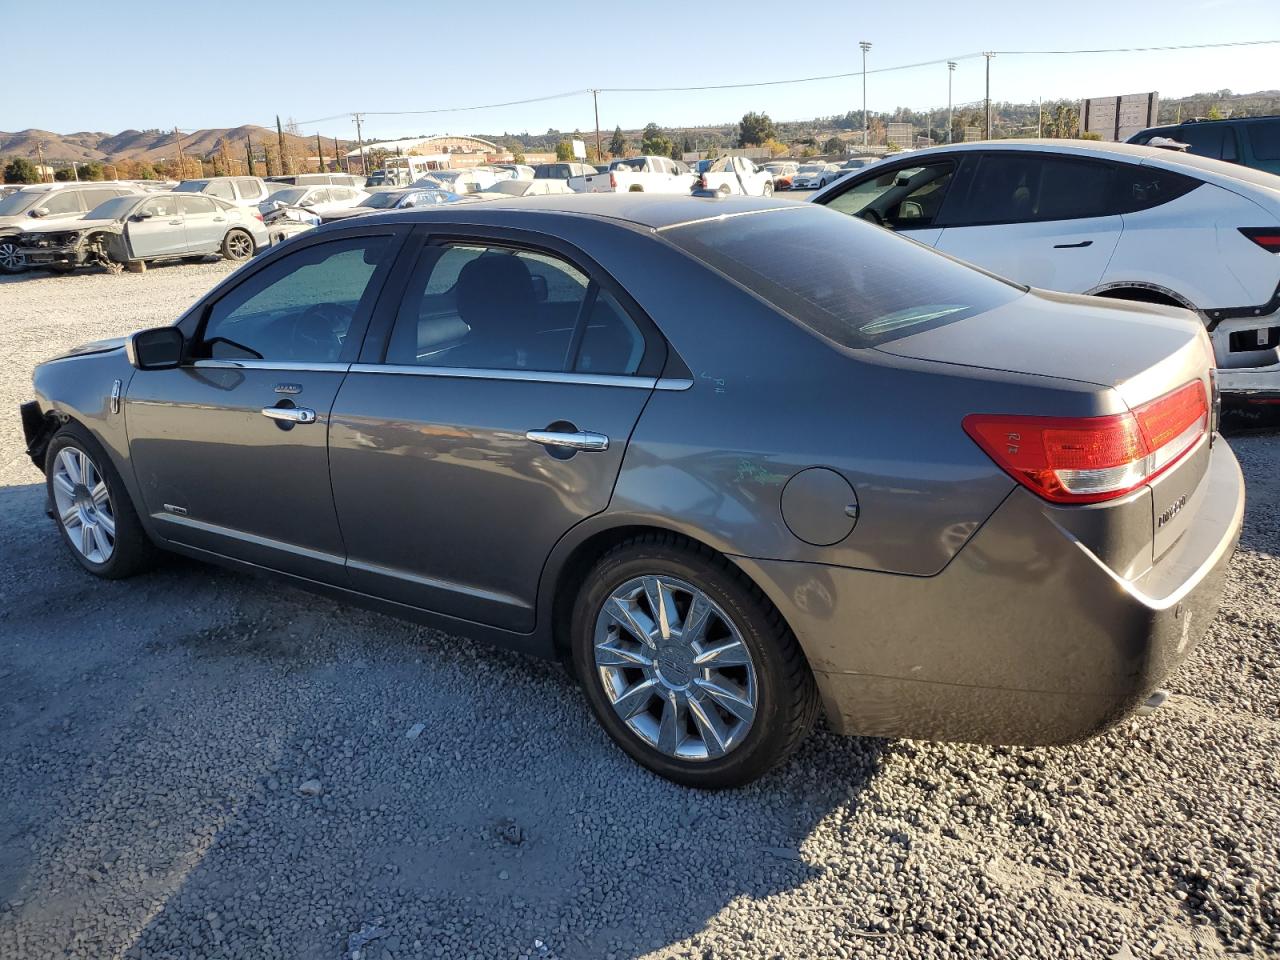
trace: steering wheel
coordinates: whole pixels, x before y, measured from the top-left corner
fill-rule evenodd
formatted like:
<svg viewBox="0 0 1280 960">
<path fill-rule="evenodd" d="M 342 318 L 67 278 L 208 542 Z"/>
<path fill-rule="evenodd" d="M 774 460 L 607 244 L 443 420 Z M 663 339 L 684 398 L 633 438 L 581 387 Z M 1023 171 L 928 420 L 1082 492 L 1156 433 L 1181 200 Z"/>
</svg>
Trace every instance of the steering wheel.
<svg viewBox="0 0 1280 960">
<path fill-rule="evenodd" d="M 354 309 L 338 304 L 325 302 L 313 305 L 295 318 L 290 335 L 290 351 L 295 356 L 314 357 L 318 360 L 335 360 L 341 352 L 344 338 L 354 316 Z"/>
<path fill-rule="evenodd" d="M 885 226 L 885 219 L 879 212 L 870 207 L 866 207 L 857 215 L 861 218 L 877 226 Z"/>
</svg>

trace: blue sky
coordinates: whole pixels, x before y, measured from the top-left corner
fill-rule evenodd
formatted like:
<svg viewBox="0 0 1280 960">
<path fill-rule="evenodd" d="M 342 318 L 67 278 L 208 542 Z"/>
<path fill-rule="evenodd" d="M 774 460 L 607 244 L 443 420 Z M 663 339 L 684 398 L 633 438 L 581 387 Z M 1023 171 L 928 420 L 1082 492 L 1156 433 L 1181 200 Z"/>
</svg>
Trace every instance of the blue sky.
<svg viewBox="0 0 1280 960">
<path fill-rule="evenodd" d="M 0 102 L 0 131 L 37 127 L 57 132 L 179 126 L 184 129 L 272 122 L 276 113 L 302 121 L 355 111 L 427 110 L 507 101 L 592 87 L 676 86 L 770 80 L 859 70 L 859 40 L 872 41 L 868 70 L 984 51 L 1169 45 L 1280 38 L 1280 0 L 1085 0 L 1050 4 L 1040 0 L 847 4 L 745 0 L 699 0 L 666 4 L 619 0 L 564 1 L 552 5 L 502 0 L 370 4 L 322 0 L 276 5 L 234 2 L 147 5 L 66 0 L 53 6 L 4 0 L 0 12 L 6 34 L 5 75 L 25 79 Z M 1280 87 L 1280 45 L 1233 49 L 1068 56 L 1000 56 L 992 64 L 992 96 L 997 99 L 1074 98 L 1156 90 L 1166 97 L 1226 88 L 1239 92 Z M 861 82 L 856 78 L 775 87 L 678 93 L 602 93 L 600 126 L 636 127 L 652 120 L 671 127 L 738 119 L 747 110 L 764 110 L 776 119 L 805 119 L 861 106 Z M 593 128 L 591 97 L 585 94 L 536 104 L 422 116 L 369 116 L 365 138 L 433 132 L 511 132 Z M 868 76 L 868 104 L 871 110 L 946 105 L 947 67 L 940 65 Z M 956 104 L 983 97 L 983 59 L 961 59 L 953 78 Z M 305 126 L 303 132 L 354 137 L 349 118 Z M 801 11 L 816 15 L 815 23 L 788 22 Z"/>
</svg>

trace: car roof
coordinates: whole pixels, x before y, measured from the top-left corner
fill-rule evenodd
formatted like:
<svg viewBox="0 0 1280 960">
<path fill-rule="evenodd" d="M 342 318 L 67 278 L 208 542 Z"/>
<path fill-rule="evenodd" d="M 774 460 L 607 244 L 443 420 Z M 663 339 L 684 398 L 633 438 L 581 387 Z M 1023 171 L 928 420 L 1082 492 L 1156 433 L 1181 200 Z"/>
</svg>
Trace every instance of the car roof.
<svg viewBox="0 0 1280 960">
<path fill-rule="evenodd" d="M 1189 125 L 1199 126 L 1203 125 L 1236 124 L 1272 121 L 1273 122 L 1280 121 L 1280 115 L 1273 115 L 1232 117 L 1224 118 L 1189 118 L 1185 120 L 1153 126 L 1145 129 L 1140 133 L 1145 133 L 1154 130 L 1172 129 Z"/>
<path fill-rule="evenodd" d="M 644 229 L 653 230 L 699 221 L 801 206 L 801 201 L 738 196 L 704 197 L 623 192 L 606 193 L 557 194 L 521 197 L 495 198 L 482 204 L 451 204 L 377 214 L 377 218 L 415 222 L 456 221 L 479 215 L 487 222 L 500 219 L 503 212 L 537 213 L 548 216 L 565 215 L 616 221 Z"/>
<path fill-rule="evenodd" d="M 122 187 L 136 190 L 141 189 L 137 184 L 123 181 L 66 181 L 51 183 L 20 185 L 18 192 L 36 193 L 41 192 L 51 192 L 65 189 L 80 188 Z"/>
</svg>

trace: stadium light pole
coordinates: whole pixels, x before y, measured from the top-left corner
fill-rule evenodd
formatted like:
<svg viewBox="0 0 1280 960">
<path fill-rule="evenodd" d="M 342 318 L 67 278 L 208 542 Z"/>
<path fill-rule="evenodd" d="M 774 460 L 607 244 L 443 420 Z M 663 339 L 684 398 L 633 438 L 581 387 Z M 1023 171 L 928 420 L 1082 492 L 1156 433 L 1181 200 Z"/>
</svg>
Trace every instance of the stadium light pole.
<svg viewBox="0 0 1280 960">
<path fill-rule="evenodd" d="M 986 85 L 985 108 L 986 113 L 985 128 L 985 139 L 990 140 L 992 137 L 992 116 L 990 86 L 990 67 L 991 59 L 995 56 L 995 52 L 984 52 L 983 55 L 986 59 Z"/>
<path fill-rule="evenodd" d="M 952 87 L 953 75 L 957 65 L 954 61 L 948 61 L 948 118 L 947 143 L 950 144 L 953 140 L 953 116 Z"/>
<path fill-rule="evenodd" d="M 863 123 L 863 145 L 865 148 L 868 144 L 868 135 L 869 129 L 867 109 L 866 82 L 866 68 L 867 54 L 873 44 L 864 40 L 859 43 L 862 53 Z"/>
</svg>

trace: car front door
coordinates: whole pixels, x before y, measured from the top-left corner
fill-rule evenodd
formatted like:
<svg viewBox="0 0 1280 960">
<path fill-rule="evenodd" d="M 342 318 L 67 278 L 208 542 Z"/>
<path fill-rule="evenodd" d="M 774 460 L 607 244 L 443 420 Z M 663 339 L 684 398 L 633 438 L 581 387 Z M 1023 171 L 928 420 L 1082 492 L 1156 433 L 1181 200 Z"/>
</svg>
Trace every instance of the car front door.
<svg viewBox="0 0 1280 960">
<path fill-rule="evenodd" d="M 420 609 L 518 632 L 532 630 L 538 580 L 551 549 L 571 526 L 607 507 L 629 437 L 665 359 L 665 345 L 617 286 L 582 256 L 553 240 L 479 233 L 464 242 L 453 228 L 448 242 L 423 237 L 387 336 L 369 336 L 364 353 L 339 392 L 332 415 L 329 456 L 334 497 L 346 543 L 351 581 L 356 588 Z"/>
<path fill-rule="evenodd" d="M 345 584 L 345 556 L 329 484 L 327 434 L 332 403 L 355 355 L 401 235 L 394 227 L 315 239 L 263 264 L 203 307 L 188 333 L 188 359 L 174 370 L 137 371 L 127 388 L 126 411 L 131 457 L 146 508 L 162 536 L 175 543 L 325 582 Z"/>
<path fill-rule="evenodd" d="M 179 208 L 183 215 L 186 241 L 185 247 L 187 253 L 205 253 L 217 250 L 227 229 L 227 216 L 223 209 L 212 199 L 205 196 L 192 194 L 178 196 Z"/>
<path fill-rule="evenodd" d="M 934 246 L 942 232 L 941 223 L 944 203 L 948 202 L 958 163 L 955 159 L 941 158 L 933 162 L 913 161 L 886 167 L 877 166 L 875 172 L 853 175 L 841 180 L 842 187 L 836 187 L 820 201 L 832 209 L 893 230 L 926 245 Z"/>
<path fill-rule="evenodd" d="M 127 223 L 126 232 L 131 256 L 134 260 L 183 254 L 186 248 L 185 228 L 178 195 L 167 195 L 150 198 L 137 207 Z"/>
<path fill-rule="evenodd" d="M 944 227 L 935 248 L 1021 283 L 1066 292 L 1083 292 L 1098 284 L 1116 248 L 1123 230 L 1115 165 L 1105 161 L 1037 152 L 994 151 L 965 159 L 973 168 L 963 171 L 964 193 L 957 206 L 948 205 Z"/>
</svg>

